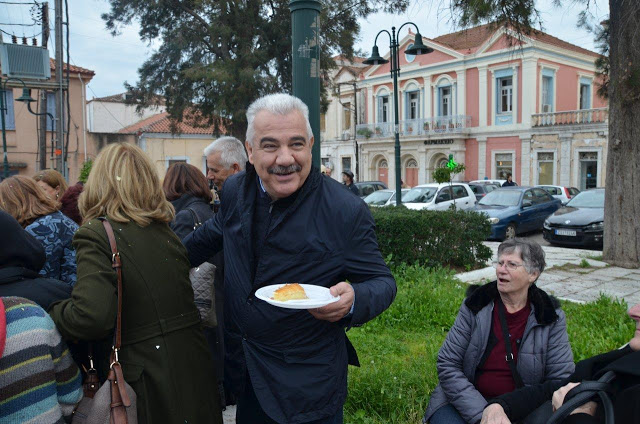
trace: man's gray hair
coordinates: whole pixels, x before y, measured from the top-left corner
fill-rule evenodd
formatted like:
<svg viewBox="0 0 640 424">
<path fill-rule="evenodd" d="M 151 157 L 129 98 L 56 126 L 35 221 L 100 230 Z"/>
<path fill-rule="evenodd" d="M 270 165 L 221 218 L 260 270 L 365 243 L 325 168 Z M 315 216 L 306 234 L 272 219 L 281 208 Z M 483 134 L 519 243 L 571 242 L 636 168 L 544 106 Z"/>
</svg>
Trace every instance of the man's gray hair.
<svg viewBox="0 0 640 424">
<path fill-rule="evenodd" d="M 240 170 L 244 170 L 247 160 L 247 155 L 243 143 L 235 137 L 227 136 L 218 138 L 204 149 L 204 155 L 208 156 L 214 153 L 220 152 L 221 154 L 220 159 L 223 166 L 230 169 L 236 162 L 239 166 Z"/>
<path fill-rule="evenodd" d="M 300 112 L 305 119 L 307 130 L 307 142 L 313 135 L 309 120 L 309 111 L 307 105 L 298 98 L 294 96 L 284 93 L 276 93 L 267 95 L 257 99 L 249 107 L 246 113 L 247 121 L 247 125 L 246 139 L 252 146 L 255 137 L 254 120 L 256 115 L 261 111 L 265 110 L 272 114 L 280 115 L 284 116 L 296 111 Z"/>
<path fill-rule="evenodd" d="M 541 246 L 537 242 L 520 238 L 516 238 L 507 240 L 500 244 L 498 248 L 498 258 L 505 254 L 519 253 L 523 261 L 526 271 L 530 274 L 537 272 L 541 274 L 546 266 L 545 257 L 545 253 Z"/>
</svg>

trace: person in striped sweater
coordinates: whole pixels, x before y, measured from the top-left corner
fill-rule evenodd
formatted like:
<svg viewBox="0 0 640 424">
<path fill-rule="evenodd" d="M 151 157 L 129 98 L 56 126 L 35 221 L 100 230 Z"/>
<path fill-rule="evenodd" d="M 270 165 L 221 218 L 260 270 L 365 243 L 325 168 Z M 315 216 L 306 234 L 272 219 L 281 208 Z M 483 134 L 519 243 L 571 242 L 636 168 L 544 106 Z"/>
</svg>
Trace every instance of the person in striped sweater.
<svg viewBox="0 0 640 424">
<path fill-rule="evenodd" d="M 16 297 L 0 297 L 0 423 L 24 423 L 28 422 L 41 424 L 62 423 L 72 415 L 75 405 L 82 399 L 81 375 L 77 366 L 73 361 L 67 347 L 49 315 L 37 304 L 27 299 Z"/>
</svg>

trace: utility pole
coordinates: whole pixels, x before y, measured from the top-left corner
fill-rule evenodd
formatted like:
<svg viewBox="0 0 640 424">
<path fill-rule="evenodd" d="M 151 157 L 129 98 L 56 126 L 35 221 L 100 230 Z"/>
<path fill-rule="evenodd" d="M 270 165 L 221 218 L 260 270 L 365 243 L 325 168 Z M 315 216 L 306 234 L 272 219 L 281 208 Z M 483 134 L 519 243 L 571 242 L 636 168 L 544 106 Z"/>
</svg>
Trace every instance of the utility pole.
<svg viewBox="0 0 640 424">
<path fill-rule="evenodd" d="M 56 62 L 55 75 L 57 87 L 56 92 L 56 117 L 55 121 L 56 139 L 55 153 L 56 159 L 56 170 L 66 177 L 67 173 L 66 166 L 64 163 L 65 152 L 63 151 L 64 147 L 64 124 L 63 120 L 64 112 L 63 66 L 63 24 L 62 19 L 63 15 L 62 0 L 55 0 L 55 48 Z"/>
<path fill-rule="evenodd" d="M 319 0 L 290 0 L 291 21 L 292 29 L 292 72 L 293 76 L 292 87 L 293 95 L 301 99 L 309 107 L 309 120 L 314 137 L 314 144 L 312 150 L 312 162 L 315 167 L 320 168 L 321 156 L 320 143 L 320 52 L 319 38 L 320 26 L 320 13 L 322 6 Z"/>
<path fill-rule="evenodd" d="M 40 132 L 38 145 L 39 169 L 42 170 L 47 168 L 46 151 L 47 127 L 47 93 L 44 89 L 39 90 L 40 96 L 40 112 L 41 114 L 39 120 Z M 49 30 L 49 10 L 48 3 L 44 2 L 42 5 L 42 46 L 46 48 L 48 46 Z"/>
</svg>

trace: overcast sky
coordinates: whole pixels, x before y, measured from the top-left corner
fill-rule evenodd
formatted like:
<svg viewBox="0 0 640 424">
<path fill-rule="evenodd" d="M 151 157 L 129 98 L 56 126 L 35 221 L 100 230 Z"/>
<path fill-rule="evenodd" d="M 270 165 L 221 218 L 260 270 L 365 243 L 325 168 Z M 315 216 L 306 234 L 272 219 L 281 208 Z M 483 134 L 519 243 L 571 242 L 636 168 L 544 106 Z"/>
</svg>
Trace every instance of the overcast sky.
<svg viewBox="0 0 640 424">
<path fill-rule="evenodd" d="M 153 51 L 153 47 L 141 41 L 138 35 L 138 27 L 134 24 L 124 28 L 121 35 L 114 37 L 107 32 L 100 15 L 109 9 L 108 0 L 68 0 L 70 19 L 70 55 L 72 64 L 91 69 L 97 73 L 90 84 L 87 94 L 89 99 L 124 92 L 123 81 L 131 83 L 137 82 L 137 69 Z M 409 20 L 415 22 L 424 36 L 432 38 L 458 29 L 452 26 L 449 11 L 444 5 L 449 5 L 449 0 L 413 0 L 407 12 L 402 15 L 374 14 L 366 20 L 361 20 L 361 36 L 356 46 L 369 55 L 376 34 L 381 28 L 389 29 L 394 25 L 398 26 Z M 538 6 L 541 11 L 544 31 L 563 40 L 594 51 L 593 35 L 576 27 L 578 14 L 585 6 L 573 4 L 576 0 L 563 0 L 567 6 L 560 8 L 552 7 L 552 0 L 538 0 Z M 10 0 L 15 3 L 24 3 L 24 5 L 8 4 L 0 0 L 0 28 L 5 41 L 10 37 L 6 33 L 30 37 L 40 33 L 40 26 L 21 26 L 5 24 L 33 24 L 30 9 L 33 3 L 26 0 Z M 596 0 L 590 10 L 597 22 L 608 16 L 608 0 Z M 382 55 L 388 50 L 388 41 L 378 42 Z M 50 20 L 53 27 L 54 18 L 53 1 L 50 1 Z M 52 58 L 54 43 L 52 39 L 49 44 Z M 406 26 L 400 35 L 404 36 L 407 30 Z"/>
</svg>

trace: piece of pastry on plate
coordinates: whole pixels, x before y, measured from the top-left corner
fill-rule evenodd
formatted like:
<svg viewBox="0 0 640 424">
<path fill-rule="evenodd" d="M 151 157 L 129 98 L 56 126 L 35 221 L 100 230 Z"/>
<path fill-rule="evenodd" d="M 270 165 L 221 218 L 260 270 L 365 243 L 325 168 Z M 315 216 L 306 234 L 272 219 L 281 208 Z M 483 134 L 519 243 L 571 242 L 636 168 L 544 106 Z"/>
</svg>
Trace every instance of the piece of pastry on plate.
<svg viewBox="0 0 640 424">
<path fill-rule="evenodd" d="M 277 301 L 283 301 L 298 300 L 309 299 L 305 292 L 304 288 L 297 283 L 292 284 L 286 284 L 278 289 L 274 291 L 272 298 Z"/>
</svg>

